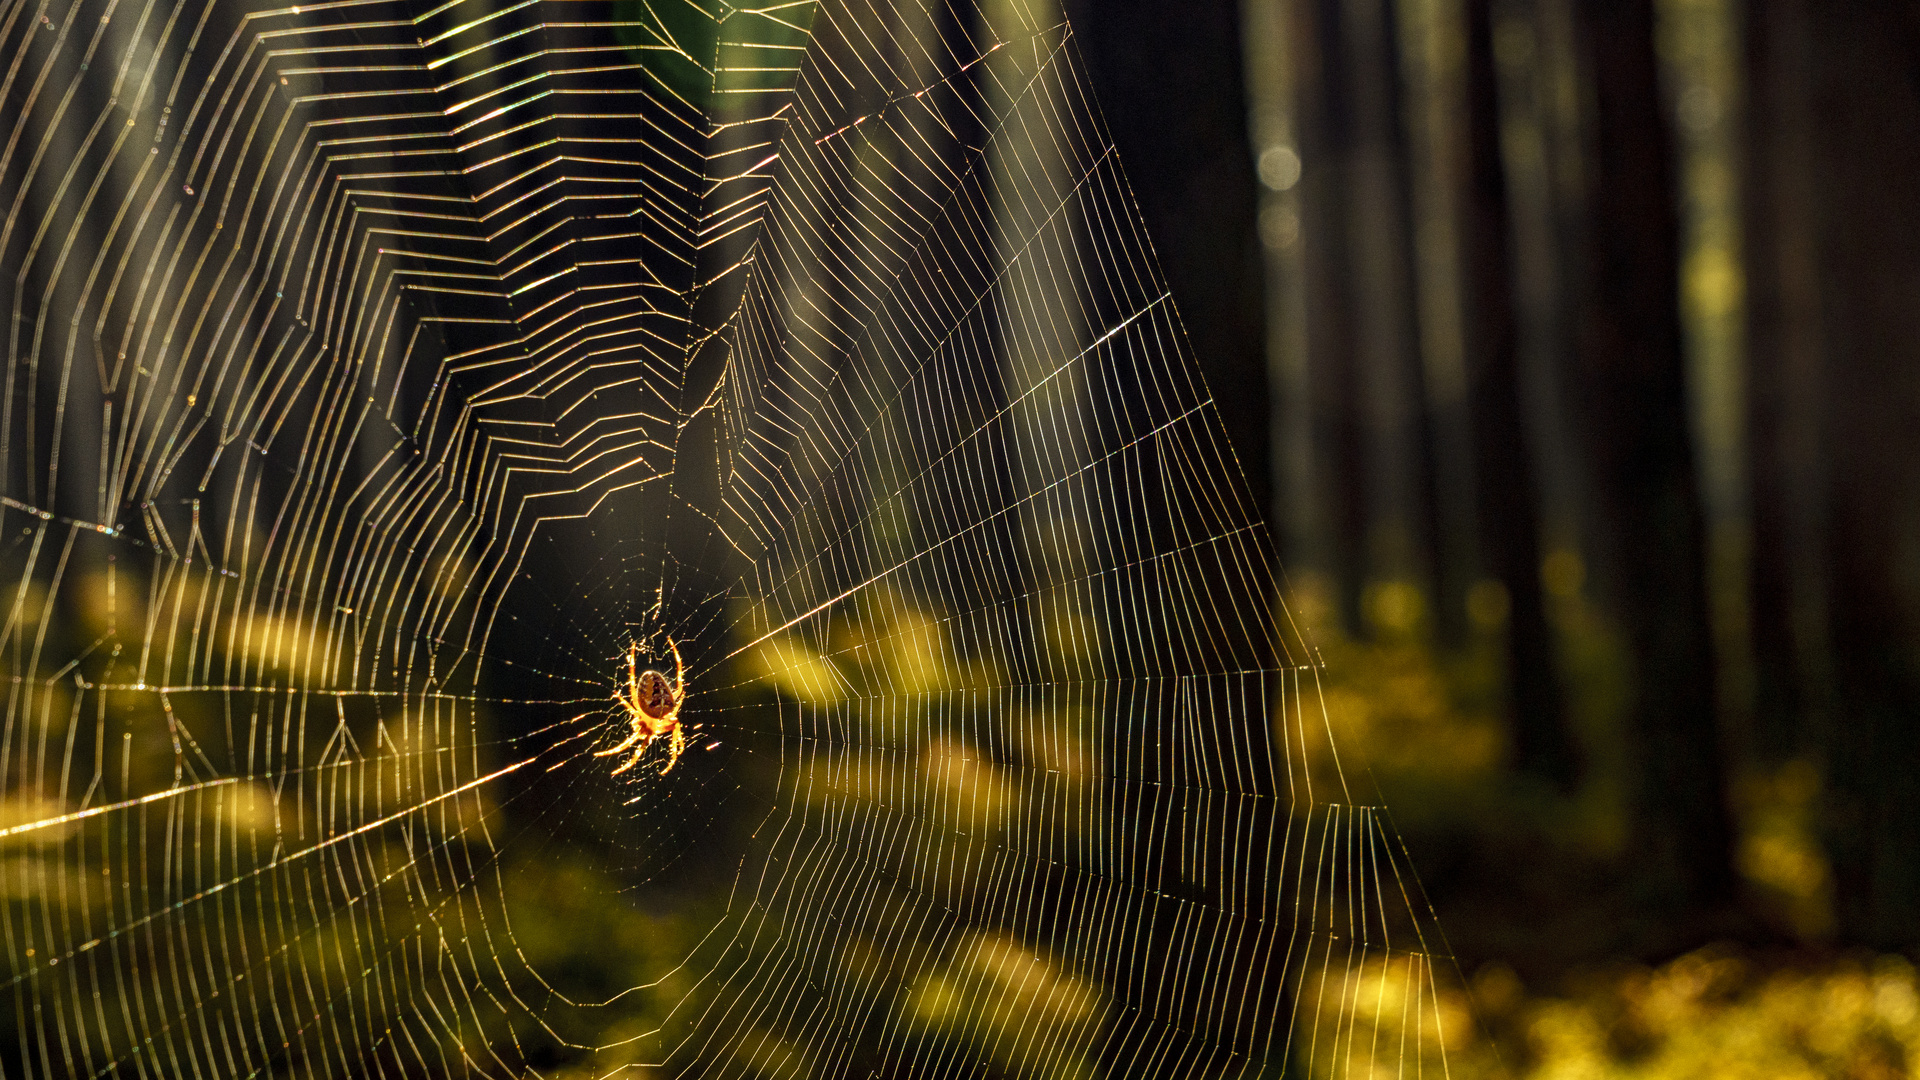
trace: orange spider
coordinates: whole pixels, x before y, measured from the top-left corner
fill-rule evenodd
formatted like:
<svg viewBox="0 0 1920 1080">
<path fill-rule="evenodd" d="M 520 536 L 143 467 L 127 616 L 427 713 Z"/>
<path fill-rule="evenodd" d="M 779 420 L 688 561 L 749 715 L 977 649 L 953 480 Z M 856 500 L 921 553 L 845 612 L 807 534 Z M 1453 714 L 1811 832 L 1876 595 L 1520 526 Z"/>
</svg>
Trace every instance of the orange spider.
<svg viewBox="0 0 1920 1080">
<path fill-rule="evenodd" d="M 685 697 L 684 666 L 676 643 L 669 637 L 668 644 L 675 661 L 675 673 L 671 683 L 662 672 L 650 669 L 642 671 L 637 668 L 638 643 L 630 644 L 627 655 L 628 672 L 624 684 L 614 696 L 632 726 L 631 734 L 615 747 L 596 752 L 594 756 L 607 756 L 621 753 L 638 743 L 639 747 L 628 761 L 613 770 L 613 776 L 626 771 L 640 762 L 655 739 L 665 736 L 670 737 L 668 762 L 659 774 L 669 773 L 685 748 L 685 734 L 678 718 Z"/>
</svg>

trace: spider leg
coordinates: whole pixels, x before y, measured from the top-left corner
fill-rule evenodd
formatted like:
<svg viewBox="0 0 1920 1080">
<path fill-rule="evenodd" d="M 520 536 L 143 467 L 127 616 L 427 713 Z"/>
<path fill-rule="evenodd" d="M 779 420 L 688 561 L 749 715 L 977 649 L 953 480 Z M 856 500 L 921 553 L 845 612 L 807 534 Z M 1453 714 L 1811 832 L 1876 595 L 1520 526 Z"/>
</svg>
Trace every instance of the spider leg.
<svg viewBox="0 0 1920 1080">
<path fill-rule="evenodd" d="M 651 737 L 646 742 L 642 743 L 639 749 L 623 764 L 614 769 L 610 775 L 618 775 L 632 768 L 641 761 L 650 745 Z"/>
<path fill-rule="evenodd" d="M 636 729 L 627 739 L 615 746 L 605 750 L 594 752 L 594 756 L 608 756 L 617 754 L 629 748 L 639 741 L 642 733 Z"/>
<path fill-rule="evenodd" d="M 671 731 L 669 749 L 669 759 L 666 766 L 661 771 L 660 775 L 664 776 L 672 769 L 683 752 L 685 745 L 684 727 L 677 723 L 677 717 Z"/>
<path fill-rule="evenodd" d="M 638 706 L 638 679 L 636 669 L 637 646 L 630 644 L 627 657 L 629 669 L 626 691 L 615 693 L 616 700 L 629 715 L 630 720 L 642 714 Z M 645 733 L 640 724 L 634 722 L 631 734 L 625 740 L 610 748 L 595 752 L 593 756 L 609 756 L 618 754 L 633 746 Z"/>
<path fill-rule="evenodd" d="M 672 694 L 676 702 L 675 714 L 677 715 L 678 706 L 677 704 L 684 691 L 684 665 L 676 642 L 669 636 L 668 643 L 675 660 L 675 679 Z"/>
</svg>

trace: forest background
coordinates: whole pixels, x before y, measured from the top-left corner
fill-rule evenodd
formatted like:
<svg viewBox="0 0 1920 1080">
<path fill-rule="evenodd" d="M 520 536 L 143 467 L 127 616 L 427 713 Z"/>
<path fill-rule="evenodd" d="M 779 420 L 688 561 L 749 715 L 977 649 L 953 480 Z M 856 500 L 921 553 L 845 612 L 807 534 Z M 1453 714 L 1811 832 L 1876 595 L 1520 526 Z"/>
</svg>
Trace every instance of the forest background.
<svg viewBox="0 0 1920 1080">
<path fill-rule="evenodd" d="M 1910 952 L 1920 943 L 1920 816 L 1914 813 L 1920 710 L 1920 345 L 1920 15 L 1910 4 L 1789 0 L 1216 0 L 1189 4 L 1086 0 L 1072 13 L 1119 146 L 1246 472 L 1270 505 L 1298 606 L 1319 630 L 1348 739 L 1393 809 L 1509 1069 L 1580 1065 L 1628 1075 L 1904 1075 L 1916 1060 Z"/>
</svg>

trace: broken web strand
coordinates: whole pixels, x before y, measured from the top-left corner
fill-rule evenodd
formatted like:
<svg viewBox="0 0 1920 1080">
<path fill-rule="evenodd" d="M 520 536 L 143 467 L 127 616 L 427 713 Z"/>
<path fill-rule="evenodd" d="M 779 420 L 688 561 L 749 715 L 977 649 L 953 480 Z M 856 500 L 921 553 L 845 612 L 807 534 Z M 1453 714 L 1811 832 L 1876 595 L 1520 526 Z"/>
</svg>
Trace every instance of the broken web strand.
<svg viewBox="0 0 1920 1080">
<path fill-rule="evenodd" d="M 2 170 L 14 199 L 1 241 L 17 262 L 6 418 L 9 709 L 7 910 L 18 1068 L 28 1074 L 123 1072 L 497 1074 L 648 1062 L 713 1076 L 886 1061 L 928 1072 L 1237 1074 L 1377 1054 L 1392 962 L 1403 962 L 1401 1066 L 1438 1059 L 1425 1021 L 1440 996 L 1421 953 L 1386 950 L 1387 921 L 1424 918 L 1378 886 L 1382 833 L 1367 809 L 1283 798 L 1279 789 L 1341 791 L 1330 743 L 1296 721 L 1319 706 L 1273 626 L 1264 528 L 1246 501 L 1061 18 L 1044 8 L 780 7 L 745 13 L 670 4 L 399 8 L 369 3 L 270 9 L 162 6 L 17 19 L 6 38 L 25 101 Z M 667 783 L 623 784 L 591 752 L 620 736 L 605 707 L 623 641 L 671 635 L 702 646 L 689 678 L 726 765 Z M 605 901 L 648 917 L 624 986 L 570 983 L 519 866 L 613 832 Z M 686 865 L 687 829 L 735 867 L 681 938 L 651 916 Z"/>
</svg>

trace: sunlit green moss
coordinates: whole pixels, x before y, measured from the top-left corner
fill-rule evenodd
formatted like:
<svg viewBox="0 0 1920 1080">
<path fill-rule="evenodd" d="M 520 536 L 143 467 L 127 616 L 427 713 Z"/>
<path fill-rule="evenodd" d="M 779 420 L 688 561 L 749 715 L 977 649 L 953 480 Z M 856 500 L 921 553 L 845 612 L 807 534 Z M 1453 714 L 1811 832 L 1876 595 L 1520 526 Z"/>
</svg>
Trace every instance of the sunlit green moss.
<svg viewBox="0 0 1920 1080">
<path fill-rule="evenodd" d="M 1844 957 L 1823 962 L 1768 964 L 1719 946 L 1688 954 L 1656 969 L 1624 965 L 1570 978 L 1571 992 L 1530 995 L 1509 967 L 1490 963 L 1473 977 L 1471 994 L 1440 970 L 1430 982 L 1422 966 L 1408 957 L 1334 968 L 1329 974 L 1335 999 L 1348 1003 L 1344 1018 L 1304 1013 L 1296 1019 L 1294 1059 L 1302 1072 L 1315 1077 L 1394 1075 L 1415 1046 L 1445 1057 L 1447 1074 L 1455 1080 L 1668 1080 L 1907 1076 L 1920 1061 L 1920 992 L 1911 963 L 1900 957 Z"/>
<path fill-rule="evenodd" d="M 821 707 L 836 705 L 845 695 L 846 682 L 831 659 L 807 648 L 797 640 L 783 635 L 771 638 L 759 645 L 750 656 L 748 670 L 761 681 L 802 702 Z"/>
<path fill-rule="evenodd" d="M 1743 830 L 1736 862 L 1761 899 L 1774 902 L 1790 929 L 1803 940 L 1821 941 L 1833 932 L 1834 921 L 1831 874 L 1818 835 L 1821 783 L 1818 769 L 1809 761 L 1794 759 L 1773 770 L 1752 770 L 1740 780 L 1736 793 Z"/>
</svg>

